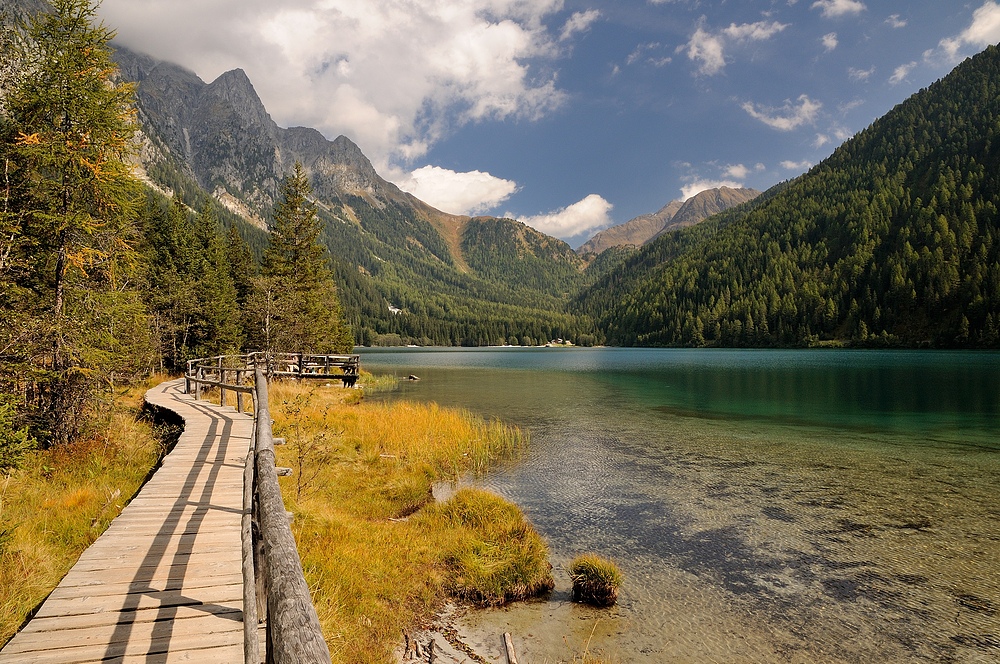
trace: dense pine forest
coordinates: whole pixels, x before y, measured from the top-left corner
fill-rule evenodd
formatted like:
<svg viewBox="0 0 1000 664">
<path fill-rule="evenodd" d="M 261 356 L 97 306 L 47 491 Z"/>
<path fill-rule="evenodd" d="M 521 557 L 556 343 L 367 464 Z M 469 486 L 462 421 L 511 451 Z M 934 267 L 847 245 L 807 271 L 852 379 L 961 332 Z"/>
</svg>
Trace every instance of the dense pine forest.
<svg viewBox="0 0 1000 664">
<path fill-rule="evenodd" d="M 578 312 L 593 315 L 610 344 L 690 346 L 781 346 L 839 342 L 865 346 L 996 347 L 1000 322 L 1000 218 L 1000 49 L 993 46 L 959 66 L 953 73 L 904 102 L 799 179 L 774 188 L 758 200 L 715 217 L 698 226 L 664 236 L 627 260 L 577 299 Z"/>
<path fill-rule="evenodd" d="M 292 348 L 305 351 L 347 351 L 354 345 L 343 319 L 325 247 L 318 242 L 322 225 L 310 200 L 311 188 L 299 169 L 285 181 L 259 266 L 238 230 L 221 222 L 226 215 L 206 196 L 197 211 L 179 195 L 170 200 L 144 187 L 133 175 L 136 130 L 133 85 L 118 79 L 109 44 L 114 33 L 97 23 L 90 0 L 56 0 L 53 13 L 41 13 L 21 28 L 3 29 L 0 143 L 3 177 L 0 204 L 0 434 L 0 467 L 12 466 L 27 448 L 72 440 L 86 428 L 90 415 L 121 384 L 159 368 L 176 371 L 188 358 L 248 348 Z"/>
</svg>

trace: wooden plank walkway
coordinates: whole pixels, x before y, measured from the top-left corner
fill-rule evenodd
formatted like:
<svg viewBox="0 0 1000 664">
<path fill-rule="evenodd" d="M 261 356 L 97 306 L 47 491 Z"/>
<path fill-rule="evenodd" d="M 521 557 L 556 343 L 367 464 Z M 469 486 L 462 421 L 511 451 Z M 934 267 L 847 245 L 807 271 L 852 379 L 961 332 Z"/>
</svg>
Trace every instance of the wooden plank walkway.
<svg viewBox="0 0 1000 664">
<path fill-rule="evenodd" d="M 42 605 L 34 618 L 0 652 L 0 664 L 38 662 L 243 662 L 241 546 L 240 533 L 243 495 L 243 461 L 250 447 L 253 419 L 230 407 L 222 408 L 183 394 L 184 380 L 167 382 L 147 392 L 147 402 L 176 411 L 186 422 L 179 441 L 155 474 L 104 533 L 84 554 Z"/>
</svg>

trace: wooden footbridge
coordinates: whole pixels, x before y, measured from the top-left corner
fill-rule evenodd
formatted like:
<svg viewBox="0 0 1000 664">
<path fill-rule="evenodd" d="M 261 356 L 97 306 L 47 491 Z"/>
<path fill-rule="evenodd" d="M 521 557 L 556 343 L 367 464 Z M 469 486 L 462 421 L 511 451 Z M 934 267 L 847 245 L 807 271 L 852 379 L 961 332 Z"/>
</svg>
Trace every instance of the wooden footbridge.
<svg viewBox="0 0 1000 664">
<path fill-rule="evenodd" d="M 148 391 L 145 399 L 153 408 L 168 411 L 183 419 L 184 431 L 155 474 L 104 533 L 83 555 L 29 622 L 0 652 L 0 664 L 102 662 L 310 663 L 331 661 L 309 595 L 278 486 L 265 374 L 300 374 L 308 363 L 307 375 L 353 384 L 357 377 L 357 356 L 270 356 L 254 354 L 192 361 L 187 377 L 162 384 Z M 238 395 L 235 408 L 199 400 L 203 386 L 220 388 L 224 405 L 227 391 Z M 241 411 L 253 401 L 253 415 Z"/>
</svg>

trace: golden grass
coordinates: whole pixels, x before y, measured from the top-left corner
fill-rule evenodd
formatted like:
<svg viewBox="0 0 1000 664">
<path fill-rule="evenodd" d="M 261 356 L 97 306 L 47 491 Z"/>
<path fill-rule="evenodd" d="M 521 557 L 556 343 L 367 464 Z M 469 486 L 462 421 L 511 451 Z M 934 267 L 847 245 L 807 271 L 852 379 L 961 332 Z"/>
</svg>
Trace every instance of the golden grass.
<svg viewBox="0 0 1000 664">
<path fill-rule="evenodd" d="M 294 467 L 293 477 L 281 479 L 287 507 L 296 514 L 293 526 L 306 575 L 334 662 L 390 662 L 393 647 L 400 641 L 402 631 L 427 621 L 450 593 L 491 604 L 552 587 L 545 544 L 516 507 L 485 491 L 463 489 L 448 504 L 432 504 L 431 483 L 483 471 L 499 460 L 516 456 L 527 442 L 523 434 L 498 422 L 486 422 L 465 412 L 404 402 L 351 404 L 359 391 L 288 382 L 272 384 L 270 403 L 276 434 L 289 442 L 278 450 L 279 464 Z"/>
<path fill-rule="evenodd" d="M 573 600 L 603 607 L 611 606 L 616 603 L 618 590 L 623 582 L 623 576 L 618 567 L 611 561 L 592 553 L 580 555 L 573 559 L 568 569 L 573 583 Z"/>
<path fill-rule="evenodd" d="M 162 448 L 149 423 L 138 419 L 143 395 L 148 388 L 167 378 L 159 376 L 116 396 L 116 400 L 92 419 L 88 432 L 74 443 L 28 454 L 16 471 L 0 476 L 0 645 L 9 640 L 29 614 L 54 588 L 80 555 L 105 529 L 139 487 L 162 453 Z"/>
</svg>

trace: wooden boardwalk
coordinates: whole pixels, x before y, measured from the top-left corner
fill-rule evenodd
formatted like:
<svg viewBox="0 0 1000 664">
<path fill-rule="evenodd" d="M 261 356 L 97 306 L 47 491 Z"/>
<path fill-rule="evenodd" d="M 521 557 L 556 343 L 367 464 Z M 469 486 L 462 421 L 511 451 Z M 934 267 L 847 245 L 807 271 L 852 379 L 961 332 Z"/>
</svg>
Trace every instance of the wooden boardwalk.
<svg viewBox="0 0 1000 664">
<path fill-rule="evenodd" d="M 240 532 L 243 496 L 243 462 L 251 443 L 253 416 L 198 401 L 183 393 L 183 379 L 162 384 L 147 393 L 147 402 L 178 412 L 185 420 L 184 433 L 161 467 L 101 537 L 83 555 L 41 607 L 36 616 L 0 652 L 0 663 L 57 662 L 211 662 L 215 664 L 243 661 L 241 546 Z"/>
</svg>

